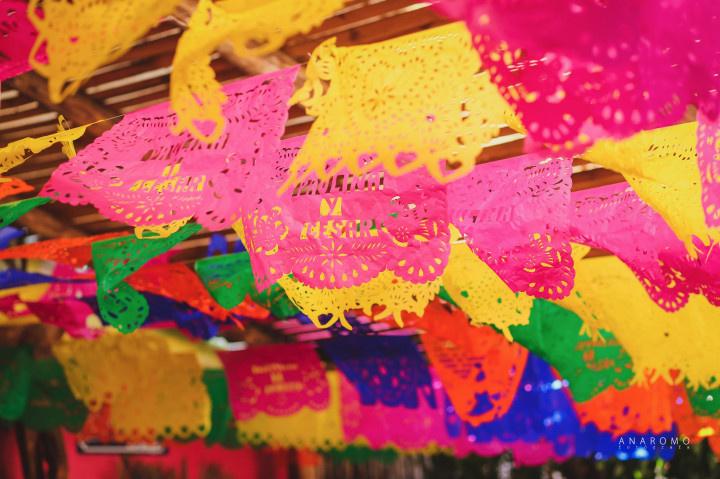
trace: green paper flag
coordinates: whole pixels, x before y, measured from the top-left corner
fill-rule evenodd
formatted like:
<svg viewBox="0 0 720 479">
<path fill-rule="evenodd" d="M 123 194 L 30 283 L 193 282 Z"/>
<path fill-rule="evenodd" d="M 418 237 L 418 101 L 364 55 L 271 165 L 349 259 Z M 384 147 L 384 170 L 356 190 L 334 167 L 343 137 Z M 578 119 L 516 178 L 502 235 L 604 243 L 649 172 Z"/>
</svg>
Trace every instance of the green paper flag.
<svg viewBox="0 0 720 479">
<path fill-rule="evenodd" d="M 230 406 L 227 382 L 224 370 L 220 369 L 205 369 L 203 372 L 203 382 L 206 388 L 211 404 L 211 423 L 209 433 L 203 437 L 195 435 L 191 435 L 185 438 L 175 438 L 174 440 L 180 442 L 185 443 L 203 439 L 207 446 L 218 444 L 223 447 L 232 449 L 242 447 L 237 438 L 238 434 Z"/>
<path fill-rule="evenodd" d="M 211 401 L 211 428 L 204 440 L 207 445 L 218 444 L 226 444 L 229 438 L 236 442 L 237 432 L 235 429 L 235 423 L 230 406 L 228 397 L 229 397 L 227 381 L 224 370 L 220 369 L 208 369 L 203 372 L 203 381 L 207 389 L 209 397 Z"/>
<path fill-rule="evenodd" d="M 0 348 L 0 418 L 9 421 L 14 421 L 20 418 L 26 406 L 30 389 L 32 358 L 30 351 L 25 348 L 9 347 L 11 348 Z"/>
<path fill-rule="evenodd" d="M 165 238 L 138 238 L 133 235 L 92 243 L 92 254 L 98 287 L 97 300 L 102 318 L 121 332 L 126 333 L 132 332 L 144 323 L 149 313 L 148 303 L 144 297 L 123 281 L 151 259 L 167 251 L 199 231 L 202 227 L 197 224 L 187 224 L 178 231 Z"/>
<path fill-rule="evenodd" d="M 195 262 L 195 270 L 210 294 L 220 305 L 227 309 L 231 309 L 238 305 L 249 295 L 254 302 L 270 310 L 275 317 L 282 318 L 294 316 L 300 312 L 297 308 L 289 299 L 280 285 L 274 284 L 261 292 L 257 291 L 252 271 L 248 252 L 242 252 L 205 258 Z"/>
<path fill-rule="evenodd" d="M 595 396 L 611 385 L 619 389 L 627 387 L 633 375 L 631 358 L 610 333 L 600 331 L 601 339 L 594 339 L 580 332 L 583 325 L 582 320 L 574 313 L 547 301 L 535 299 L 528 324 L 509 327 L 513 339 L 551 364 L 567 382 L 575 400 L 581 402 L 588 400 Z"/>
<path fill-rule="evenodd" d="M 57 360 L 49 358 L 34 361 L 31 368 L 31 380 L 28 401 L 21 420 L 27 427 L 37 430 L 51 430 L 62 427 L 76 433 L 81 430 L 88 414 L 87 409 L 82 401 L 77 400 L 73 395 L 67 383 L 65 375 L 61 365 Z"/>
<path fill-rule="evenodd" d="M 247 253 L 236 253 L 209 257 L 196 261 L 195 270 L 211 296 L 222 306 L 227 309 L 232 309 L 243 301 L 250 293 L 252 284 L 254 280 L 250 268 L 250 261 Z"/>
<path fill-rule="evenodd" d="M 295 316 L 301 312 L 287 296 L 283 288 L 278 284 L 274 284 L 270 286 L 262 292 L 257 291 L 253 282 L 250 295 L 252 300 L 256 303 L 270 310 L 273 316 L 277 318 L 286 318 Z"/>
<path fill-rule="evenodd" d="M 4 227 L 12 223 L 31 210 L 49 202 L 51 198 L 39 197 L 35 197 L 27 199 L 11 202 L 0 205 L 0 227 Z"/>
<path fill-rule="evenodd" d="M 457 307 L 457 303 L 455 302 L 451 296 L 444 287 L 445 286 L 441 286 L 437 296 L 443 300 Z"/>
<path fill-rule="evenodd" d="M 350 444 L 345 449 L 331 449 L 323 454 L 332 460 L 338 462 L 347 461 L 353 464 L 364 464 L 370 461 L 376 461 L 387 464 L 393 463 L 399 456 L 397 451 L 390 448 L 386 448 L 377 450 L 364 446 Z"/>
<path fill-rule="evenodd" d="M 697 390 L 686 388 L 688 397 L 693 410 L 698 416 L 705 416 L 720 417 L 720 388 L 716 388 L 708 389 L 700 386 Z"/>
</svg>

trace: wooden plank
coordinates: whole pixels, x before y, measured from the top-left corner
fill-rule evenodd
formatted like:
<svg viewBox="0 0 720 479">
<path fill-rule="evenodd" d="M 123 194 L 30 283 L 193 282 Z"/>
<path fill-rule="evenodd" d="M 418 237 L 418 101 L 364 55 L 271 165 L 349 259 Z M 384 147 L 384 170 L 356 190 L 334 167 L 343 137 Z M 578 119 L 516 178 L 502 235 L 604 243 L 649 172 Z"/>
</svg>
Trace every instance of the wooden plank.
<svg viewBox="0 0 720 479">
<path fill-rule="evenodd" d="M 297 35 L 291 38 L 286 42 L 286 46 L 289 47 L 320 38 L 327 38 L 352 28 L 357 28 L 396 15 L 409 7 L 422 3 L 415 0 L 388 0 L 380 2 L 372 1 L 366 1 L 357 3 L 326 20 L 318 27 L 305 34 Z"/>
<path fill-rule="evenodd" d="M 307 61 L 309 55 L 320 43 L 333 36 L 337 38 L 337 45 L 344 46 L 373 43 L 404 35 L 409 33 L 423 30 L 449 23 L 446 19 L 442 18 L 428 8 L 423 8 L 407 12 L 402 12 L 369 24 L 339 32 L 332 35 L 316 37 L 312 39 L 304 39 L 300 42 L 284 47 L 283 51 L 301 63 Z"/>
<path fill-rule="evenodd" d="M 165 97 L 169 96 L 170 76 L 170 72 L 162 72 L 159 76 L 134 82 L 129 81 L 127 84 L 118 86 L 93 94 L 93 98 L 109 105 L 114 105 L 121 102 L 123 107 L 134 100 L 134 98 L 142 98 L 143 95 L 133 95 L 133 93 L 141 92 L 147 89 L 152 89 L 152 93 L 165 92 Z M 211 65 L 216 73 L 216 78 L 221 82 L 231 79 L 237 79 L 245 76 L 245 72 L 238 69 L 238 67 L 225 59 L 220 59 L 213 61 Z M 114 97 L 121 97 L 124 95 L 130 97 L 128 100 L 120 98 L 120 101 Z"/>
<path fill-rule="evenodd" d="M 32 121 L 32 117 L 28 117 L 28 123 L 26 124 L 0 129 L 0 135 L 4 138 L 12 138 L 28 136 L 23 133 L 40 128 L 48 130 L 56 129 L 57 123 L 57 118 L 43 119 L 39 121 Z"/>
<path fill-rule="evenodd" d="M 300 122 L 291 124 L 286 126 L 285 131 L 283 137 L 284 139 L 301 135 L 306 135 L 309 131 L 314 121 L 314 117 L 308 117 L 302 118 Z"/>
<path fill-rule="evenodd" d="M 6 110 L 20 106 L 33 101 L 34 100 L 21 92 L 21 94 L 17 97 L 2 101 L 1 104 L 2 110 Z M 13 83 L 13 79 L 9 79 L 2 82 L 2 91 L 5 91 L 14 87 Z"/>
<path fill-rule="evenodd" d="M 591 248 L 591 249 L 584 258 L 589 258 L 607 256 L 613 256 L 611 255 L 613 254 L 608 251 L 601 249 L 595 248 Z"/>
<path fill-rule="evenodd" d="M 117 223 L 109 222 L 105 222 L 98 224 L 96 223 L 92 224 L 84 225 L 82 229 L 89 235 L 93 235 L 109 233 L 121 233 L 129 235 L 134 233 L 132 229 L 128 229 L 127 225 Z"/>
<path fill-rule="evenodd" d="M 57 131 L 56 123 L 53 124 L 35 125 L 14 131 L 10 132 L 4 132 L 0 136 L 7 143 L 26 137 L 31 137 L 47 135 Z"/>
<path fill-rule="evenodd" d="M 116 109 L 124 113 L 137 110 L 163 101 L 167 101 L 169 96 L 169 84 L 163 90 L 154 92 L 149 94 L 115 103 L 111 106 Z M 242 72 L 238 70 L 235 66 L 226 61 L 218 60 L 217 65 L 213 61 L 213 66 L 216 71 L 218 81 L 223 82 L 243 78 Z"/>
<path fill-rule="evenodd" d="M 163 38 L 159 40 L 147 43 L 134 47 L 113 63 L 134 62 L 146 59 L 152 57 L 170 53 L 174 54 L 180 35 L 180 32 L 178 34 Z"/>
<path fill-rule="evenodd" d="M 296 61 L 291 57 L 283 52 L 279 51 L 263 57 L 245 57 L 236 55 L 230 43 L 224 43 L 219 46 L 218 51 L 225 59 L 249 75 L 258 75 L 272 72 L 295 65 Z M 297 75 L 295 83 L 296 87 L 300 87 L 305 81 L 305 76 L 304 71 L 300 70 Z"/>
<path fill-rule="evenodd" d="M 14 78 L 13 83 L 18 90 L 49 108 L 61 113 L 75 125 L 82 125 L 91 123 L 101 120 L 109 120 L 94 124 L 87 129 L 93 135 L 98 136 L 110 128 L 115 122 L 119 121 L 118 111 L 107 107 L 97 102 L 90 97 L 80 93 L 69 97 L 59 104 L 53 103 L 49 97 L 46 80 L 34 72 L 29 72 Z"/>
<path fill-rule="evenodd" d="M 146 72 L 162 68 L 171 67 L 174 56 L 174 51 L 160 55 L 146 58 L 118 69 L 95 75 L 84 84 L 83 89 L 92 91 L 93 88 L 106 83 L 119 80 Z"/>
<path fill-rule="evenodd" d="M 67 161 L 67 157 L 60 151 L 60 146 L 57 145 L 52 147 L 44 152 L 34 155 L 21 164 L 10 170 L 8 174 L 10 176 L 18 176 L 21 174 L 29 173 L 42 168 L 55 167 L 64 162 Z"/>
<path fill-rule="evenodd" d="M 45 184 L 50 176 L 56 168 L 56 166 L 46 166 L 42 168 L 34 168 L 24 172 L 12 172 L 10 175 L 21 179 L 38 190 Z"/>
<path fill-rule="evenodd" d="M 17 222 L 20 225 L 45 238 L 72 237 L 85 236 L 86 233 L 82 230 L 74 227 L 65 220 L 50 212 L 45 208 L 40 207 L 32 210 L 21 217 Z"/>
<path fill-rule="evenodd" d="M 125 85 L 119 86 L 95 93 L 92 95 L 93 99 L 104 103 L 107 99 L 112 97 L 131 93 L 140 90 L 155 86 L 164 85 L 167 87 L 169 84 L 169 74 L 164 74 L 164 75 L 149 79 L 144 80 L 137 82 L 126 83 Z"/>
<path fill-rule="evenodd" d="M 619 173 L 601 168 L 588 171 L 580 172 L 572 176 L 573 183 L 572 188 L 573 191 L 582 190 L 621 182 L 625 181 L 624 177 Z"/>
<path fill-rule="evenodd" d="M 6 109 L 4 103 L 2 109 L 0 109 L 0 122 L 5 123 L 3 122 L 13 121 L 40 114 L 53 111 L 42 105 L 38 102 L 32 100 L 17 107 L 9 108 Z"/>
</svg>

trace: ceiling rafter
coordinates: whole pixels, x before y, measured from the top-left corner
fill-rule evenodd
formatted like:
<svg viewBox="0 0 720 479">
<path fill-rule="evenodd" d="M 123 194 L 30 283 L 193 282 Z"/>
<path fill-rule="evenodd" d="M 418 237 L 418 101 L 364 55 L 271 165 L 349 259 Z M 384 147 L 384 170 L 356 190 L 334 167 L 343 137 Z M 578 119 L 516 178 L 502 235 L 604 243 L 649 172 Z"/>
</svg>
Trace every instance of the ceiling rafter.
<svg viewBox="0 0 720 479">
<path fill-rule="evenodd" d="M 37 73 L 30 71 L 13 79 L 12 84 L 19 91 L 25 95 L 39 102 L 46 107 L 58 112 L 75 125 L 93 124 L 88 127 L 88 132 L 96 137 L 110 129 L 115 122 L 119 121 L 119 112 L 96 101 L 90 97 L 80 92 L 70 96 L 60 103 L 53 103 L 50 99 L 46 80 Z"/>
</svg>

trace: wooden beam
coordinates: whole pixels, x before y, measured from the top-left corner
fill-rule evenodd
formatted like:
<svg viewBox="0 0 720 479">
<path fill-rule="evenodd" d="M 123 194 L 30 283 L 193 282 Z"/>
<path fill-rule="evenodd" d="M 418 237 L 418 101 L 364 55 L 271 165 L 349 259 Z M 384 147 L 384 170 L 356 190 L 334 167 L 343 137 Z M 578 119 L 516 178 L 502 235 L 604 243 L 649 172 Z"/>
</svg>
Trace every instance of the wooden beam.
<svg viewBox="0 0 720 479">
<path fill-rule="evenodd" d="M 575 191 L 582 190 L 618 183 L 625 181 L 625 178 L 619 173 L 602 168 L 580 172 L 572 175 L 572 190 Z"/>
<path fill-rule="evenodd" d="M 449 20 L 439 15 L 426 6 L 418 9 L 406 9 L 398 11 L 394 15 L 372 21 L 364 25 L 353 27 L 343 31 L 337 31 L 324 37 L 321 30 L 311 38 L 305 36 L 298 42 L 291 45 L 287 45 L 282 49 L 286 54 L 299 61 L 307 61 L 309 52 L 313 51 L 318 45 L 330 37 L 335 37 L 338 46 L 347 46 L 373 43 L 385 40 L 447 24 Z"/>
<path fill-rule="evenodd" d="M 237 55 L 234 51 L 231 42 L 224 42 L 218 46 L 217 51 L 228 61 L 250 75 L 258 75 L 273 72 L 285 68 L 298 64 L 291 56 L 281 51 L 278 51 L 262 57 L 248 57 Z M 183 28 L 187 28 L 189 19 L 196 8 L 197 4 L 197 0 L 186 0 L 179 5 L 172 18 Z M 296 80 L 296 88 L 305 83 L 305 76 L 304 71 L 299 71 Z"/>
<path fill-rule="evenodd" d="M 292 66 L 297 65 L 297 63 L 293 58 L 281 51 L 278 51 L 262 57 L 245 57 L 236 54 L 232 46 L 229 42 L 225 42 L 218 47 L 218 52 L 228 61 L 250 75 L 258 75 L 272 72 Z M 305 74 L 304 70 L 300 70 L 297 75 L 295 83 L 296 88 L 301 87 L 305 82 Z"/>
<path fill-rule="evenodd" d="M 44 209 L 36 208 L 25 214 L 17 220 L 18 224 L 45 238 L 74 237 L 86 236 L 86 233 L 81 230 L 70 225 L 68 220 L 65 220 L 50 213 Z"/>
<path fill-rule="evenodd" d="M 101 120 L 108 120 L 93 125 L 88 128 L 88 132 L 97 137 L 112 127 L 115 122 L 119 121 L 119 112 L 95 101 L 91 98 L 79 92 L 67 98 L 63 102 L 56 104 L 50 100 L 46 80 L 35 72 L 29 72 L 14 78 L 13 83 L 14 87 L 27 96 L 38 101 L 47 107 L 62 114 L 76 126 L 92 123 Z"/>
</svg>

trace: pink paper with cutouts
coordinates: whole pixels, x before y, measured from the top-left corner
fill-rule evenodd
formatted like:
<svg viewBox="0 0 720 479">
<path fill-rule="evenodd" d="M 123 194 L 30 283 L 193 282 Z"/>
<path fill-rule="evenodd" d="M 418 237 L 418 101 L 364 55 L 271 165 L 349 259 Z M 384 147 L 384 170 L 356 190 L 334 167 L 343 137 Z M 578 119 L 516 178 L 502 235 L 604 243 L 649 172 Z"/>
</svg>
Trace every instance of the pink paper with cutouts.
<svg viewBox="0 0 720 479">
<path fill-rule="evenodd" d="M 486 263 L 516 292 L 524 292 L 537 297 L 555 299 L 567 296 L 573 287 L 574 271 L 568 232 L 568 217 L 570 212 L 571 160 L 562 158 L 549 158 L 536 153 L 477 166 L 471 174 L 448 185 L 448 200 L 450 220 L 463 234 L 469 247 Z"/>
<path fill-rule="evenodd" d="M 276 72 L 233 82 L 224 86 L 224 92 L 228 99 L 222 108 L 228 125 L 222 137 L 213 144 L 202 143 L 187 133 L 175 135 L 169 131 L 175 120 L 167 102 L 126 115 L 124 119 L 69 161 L 56 169 L 41 194 L 72 205 L 92 204 L 107 218 L 134 226 L 158 226 L 191 217 L 210 230 L 227 229 L 238 218 L 245 200 L 248 180 L 257 164 L 271 161 L 276 156 L 287 117 L 287 103 L 292 93 L 297 66 Z"/>
<path fill-rule="evenodd" d="M 77 338 L 90 339 L 94 338 L 102 334 L 102 328 L 92 329 L 88 326 L 88 320 L 94 313 L 91 307 L 86 303 L 76 299 L 66 298 L 58 301 L 49 300 L 34 302 L 28 302 L 27 306 L 30 312 L 39 318 L 43 323 L 55 325 L 67 332 L 73 337 Z"/>
<path fill-rule="evenodd" d="M 379 402 L 370 406 L 362 404 L 357 390 L 345 377 L 341 376 L 340 390 L 341 396 L 341 414 L 344 433 L 348 442 L 363 438 L 367 441 L 372 448 L 381 448 L 393 445 L 401 449 L 421 449 L 434 444 L 438 446 L 450 446 L 451 440 L 445 426 L 443 411 L 440 407 L 432 408 L 424 397 L 420 397 L 418 408 L 394 407 L 388 407 Z M 439 381 L 434 380 L 436 398 L 441 387 Z"/>
<path fill-rule="evenodd" d="M 667 275 L 674 279 L 681 278 L 688 292 L 704 295 L 708 302 L 720 308 L 720 246 L 716 243 L 704 244 L 696 240 L 694 245 L 696 257 L 692 257 L 685 253 L 680 253 L 664 250 L 659 253 L 659 258 Z"/>
<path fill-rule="evenodd" d="M 666 267 L 667 261 L 672 258 L 672 262 L 683 262 L 687 254 L 685 247 L 658 213 L 640 199 L 626 182 L 576 192 L 572 194 L 574 205 L 574 212 L 571 223 L 572 238 L 575 242 L 606 250 L 614 254 L 627 264 L 643 285 L 650 296 L 659 306 L 668 311 L 678 310 L 686 304 L 690 293 L 693 287 L 686 282 L 680 269 L 674 270 Z"/>
<path fill-rule="evenodd" d="M 103 333 L 99 328 L 95 329 L 88 327 L 88 319 L 94 314 L 90 306 L 81 300 L 66 296 L 58 298 L 46 295 L 38 301 L 25 301 L 17 295 L 11 295 L 0 298 L 0 314 L 12 319 L 34 314 L 41 322 L 59 327 L 75 338 L 92 339 Z"/>
<path fill-rule="evenodd" d="M 300 343 L 251 348 L 243 351 L 220 353 L 228 381 L 229 396 L 234 416 L 237 420 L 249 420 L 259 413 L 264 413 L 274 416 L 288 416 L 305 407 L 318 411 L 325 409 L 329 406 L 330 391 L 324 367 L 312 345 Z"/>
<path fill-rule="evenodd" d="M 695 238 L 693 256 L 689 255 L 685 246 L 676 236 L 661 216 L 639 198 L 626 182 L 572 193 L 575 211 L 571 223 L 573 241 L 609 251 L 617 256 L 628 265 L 654 301 L 666 311 L 675 311 L 686 305 L 690 294 L 703 294 L 711 304 L 720 306 L 720 248 L 712 239 L 707 245 Z"/>
<path fill-rule="evenodd" d="M 68 282 L 59 282 L 51 283 L 42 298 L 43 301 L 48 301 L 63 300 L 67 298 L 83 299 L 84 298 L 94 298 L 97 293 L 97 283 L 94 281 L 85 281 L 76 283 Z"/>
<path fill-rule="evenodd" d="M 715 0 L 636 1 L 631 4 L 624 0 L 591 1 L 535 0 L 443 0 L 435 7 L 449 16 L 465 21 L 471 31 L 483 65 L 505 98 L 519 114 L 533 141 L 568 148 L 577 148 L 603 137 L 626 137 L 638 131 L 671 124 L 681 119 L 689 103 L 716 118 L 720 80 L 717 73 L 720 62 L 720 18 Z"/>
<path fill-rule="evenodd" d="M 28 58 L 33 45 L 37 37 L 37 32 L 28 19 L 26 13 L 28 6 L 25 2 L 10 0 L 0 1 L 0 80 L 11 78 L 30 70 Z"/>
<path fill-rule="evenodd" d="M 457 437 L 450 436 L 446 422 L 449 418 L 442 406 L 432 409 L 424 398 L 420 398 L 419 408 L 391 407 L 383 405 L 379 402 L 371 406 L 362 405 L 357 390 L 345 377 L 341 376 L 340 388 L 341 400 L 341 416 L 346 442 L 364 440 L 374 449 L 393 446 L 405 450 L 421 450 L 434 446 L 453 450 L 454 456 L 463 457 L 471 453 L 483 456 L 497 456 L 506 451 L 512 451 L 515 461 L 522 465 L 535 465 L 544 463 L 552 459 L 559 462 L 568 458 L 556 453 L 551 442 L 542 440 L 535 444 L 529 444 L 521 441 L 505 442 L 495 439 L 488 441 L 483 438 L 469 437 L 460 424 Z M 433 379 L 433 388 L 436 399 L 443 396 L 442 385 L 437 379 Z M 447 403 L 443 406 L 452 409 L 451 405 Z"/>
<path fill-rule="evenodd" d="M 705 214 L 705 219 L 708 226 L 713 227 L 720 227 L 720 129 L 718 123 L 720 119 L 712 120 L 707 117 L 700 111 L 698 117 L 697 142 L 697 156 L 702 186 L 702 203 Z"/>
<path fill-rule="evenodd" d="M 530 443 L 519 441 L 507 443 L 494 439 L 490 441 L 485 441 L 481 438 L 472 438 L 472 440 L 463 434 L 462 438 L 454 440 L 452 447 L 453 452 L 456 457 L 464 457 L 472 453 L 481 456 L 489 457 L 498 456 L 507 451 L 511 452 L 515 463 L 520 466 L 538 466 L 546 463 L 552 461 L 559 463 L 569 459 L 570 455 L 562 455 L 557 453 L 552 442 L 543 439 L 535 443 Z"/>
<path fill-rule="evenodd" d="M 243 217 L 243 227 L 258 286 L 264 288 L 285 274 L 292 273 L 297 280 L 314 287 L 331 288 L 347 287 L 364 283 L 388 269 L 407 281 L 425 283 L 437 278 L 443 271 L 449 255 L 449 233 L 446 215 L 446 190 L 428 174 L 420 171 L 396 177 L 387 174 L 379 168 L 360 176 L 354 176 L 344 171 L 325 181 L 312 176 L 293 189 L 279 196 L 275 193 L 286 178 L 288 167 L 302 145 L 303 136 L 285 141 L 277 162 L 258 179 L 258 184 L 265 186 L 255 193 L 257 209 Z"/>
</svg>

